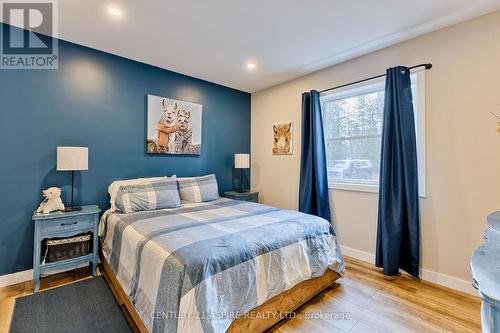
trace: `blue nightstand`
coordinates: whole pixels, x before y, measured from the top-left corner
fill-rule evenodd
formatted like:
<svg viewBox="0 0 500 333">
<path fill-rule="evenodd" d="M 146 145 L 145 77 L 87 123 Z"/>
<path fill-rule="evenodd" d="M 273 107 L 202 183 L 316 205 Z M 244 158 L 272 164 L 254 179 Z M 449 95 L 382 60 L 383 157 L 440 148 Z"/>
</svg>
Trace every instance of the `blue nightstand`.
<svg viewBox="0 0 500 333">
<path fill-rule="evenodd" d="M 229 192 L 224 192 L 224 197 L 236 200 L 248 201 L 258 203 L 258 200 L 259 192 L 255 192 L 249 191 L 242 192 L 232 191 L 227 191 Z"/>
<path fill-rule="evenodd" d="M 100 209 L 96 206 L 83 206 L 81 211 L 67 212 L 56 212 L 48 214 L 34 213 L 32 218 L 34 223 L 34 253 L 33 266 L 34 272 L 35 292 L 39 291 L 40 281 L 40 274 L 46 274 L 52 271 L 71 268 L 83 263 L 90 263 L 93 275 L 95 276 L 98 262 L 98 225 Z M 75 236 L 77 234 L 92 232 L 92 252 L 86 255 L 74 258 L 48 263 L 41 263 L 41 244 L 43 239 Z"/>
</svg>

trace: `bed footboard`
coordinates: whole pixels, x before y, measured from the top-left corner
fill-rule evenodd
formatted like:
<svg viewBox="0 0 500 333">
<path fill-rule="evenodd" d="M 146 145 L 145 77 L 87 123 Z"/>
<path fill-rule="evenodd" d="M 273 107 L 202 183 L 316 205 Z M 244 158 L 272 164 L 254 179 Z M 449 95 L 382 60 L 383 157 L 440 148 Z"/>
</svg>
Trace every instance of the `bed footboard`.
<svg viewBox="0 0 500 333">
<path fill-rule="evenodd" d="M 281 320 L 286 314 L 295 310 L 312 298 L 335 283 L 340 276 L 339 274 L 328 269 L 324 276 L 304 281 L 290 289 L 272 298 L 248 313 L 248 314 L 237 319 L 233 322 L 227 331 L 228 333 L 251 332 L 262 332 L 269 328 Z M 105 258 L 101 256 L 101 262 L 104 270 L 103 274 L 105 279 L 109 285 L 117 301 L 125 312 L 127 319 L 135 331 L 142 333 L 148 333 L 148 331 L 134 307 L 123 290 Z"/>
</svg>

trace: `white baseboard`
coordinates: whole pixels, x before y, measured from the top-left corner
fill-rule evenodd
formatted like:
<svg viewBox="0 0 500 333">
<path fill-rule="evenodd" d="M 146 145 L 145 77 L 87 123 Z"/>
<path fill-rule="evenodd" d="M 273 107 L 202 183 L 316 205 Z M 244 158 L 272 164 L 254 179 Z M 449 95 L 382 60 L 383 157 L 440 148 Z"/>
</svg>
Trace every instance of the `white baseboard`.
<svg viewBox="0 0 500 333">
<path fill-rule="evenodd" d="M 479 296 L 478 292 L 472 285 L 472 281 L 468 281 L 444 274 L 428 270 L 429 269 L 421 269 L 421 276 L 422 280 L 430 282 L 456 290 L 475 296 Z"/>
<path fill-rule="evenodd" d="M 476 296 L 478 296 L 478 292 L 472 286 L 471 281 L 468 281 L 426 269 L 422 268 L 420 276 L 422 280 L 430 282 L 452 289 Z M 344 246 L 341 246 L 342 253 L 347 256 L 363 261 L 373 264 L 375 264 L 375 254 L 367 252 Z"/>
<path fill-rule="evenodd" d="M 357 259 L 373 264 L 375 264 L 375 255 L 371 253 L 359 250 L 344 246 L 341 246 L 341 248 L 342 254 Z"/>
<path fill-rule="evenodd" d="M 14 273 L 0 276 L 0 288 L 20 283 L 28 281 L 33 280 L 33 269 L 29 269 L 31 270 L 27 270 Z"/>
<path fill-rule="evenodd" d="M 24 282 L 33 280 L 33 268 L 28 270 L 22 271 L 10 274 L 0 276 L 0 288 Z M 77 267 L 61 269 L 55 270 L 50 272 L 50 275 L 61 273 L 67 271 L 69 271 L 83 267 L 89 266 L 89 263 L 84 263 L 77 266 Z"/>
</svg>

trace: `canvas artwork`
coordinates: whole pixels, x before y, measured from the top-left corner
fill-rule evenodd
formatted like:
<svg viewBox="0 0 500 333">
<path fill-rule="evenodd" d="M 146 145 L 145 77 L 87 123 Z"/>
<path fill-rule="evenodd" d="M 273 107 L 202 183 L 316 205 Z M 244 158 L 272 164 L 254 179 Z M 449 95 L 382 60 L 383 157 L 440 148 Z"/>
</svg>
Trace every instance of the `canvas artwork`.
<svg viewBox="0 0 500 333">
<path fill-rule="evenodd" d="M 153 95 L 147 95 L 147 120 L 148 124 L 147 133 L 147 153 L 156 154 L 182 154 L 199 155 L 201 151 L 202 125 L 202 105 Z"/>
<path fill-rule="evenodd" d="M 273 134 L 274 136 L 272 152 L 273 152 L 273 155 L 293 155 L 293 124 L 290 120 L 285 122 L 281 122 L 273 124 Z"/>
</svg>

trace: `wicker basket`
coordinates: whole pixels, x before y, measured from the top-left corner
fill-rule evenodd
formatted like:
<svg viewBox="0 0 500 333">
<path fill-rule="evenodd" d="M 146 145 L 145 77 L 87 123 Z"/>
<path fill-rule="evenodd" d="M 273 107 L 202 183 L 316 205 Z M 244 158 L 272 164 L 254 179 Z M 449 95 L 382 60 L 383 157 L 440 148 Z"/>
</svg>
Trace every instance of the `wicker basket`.
<svg viewBox="0 0 500 333">
<path fill-rule="evenodd" d="M 85 233 L 73 237 L 65 238 L 53 238 L 44 240 L 44 244 L 42 246 L 45 250 L 41 262 L 50 263 L 82 256 L 89 254 L 92 246 L 91 233 Z"/>
</svg>

